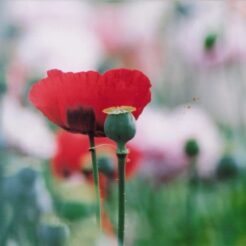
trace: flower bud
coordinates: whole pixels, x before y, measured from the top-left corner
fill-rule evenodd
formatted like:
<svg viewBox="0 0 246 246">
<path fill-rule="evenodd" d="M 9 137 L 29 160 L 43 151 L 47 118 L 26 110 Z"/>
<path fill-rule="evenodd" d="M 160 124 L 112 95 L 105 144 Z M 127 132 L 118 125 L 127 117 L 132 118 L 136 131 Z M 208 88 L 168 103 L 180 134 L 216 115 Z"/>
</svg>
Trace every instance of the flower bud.
<svg viewBox="0 0 246 246">
<path fill-rule="evenodd" d="M 219 36 L 215 33 L 210 33 L 205 37 L 204 42 L 204 47 L 206 51 L 210 51 L 211 50 L 215 47 L 218 37 Z"/>
<path fill-rule="evenodd" d="M 224 180 L 236 177 L 239 173 L 239 165 L 234 157 L 230 155 L 226 155 L 222 157 L 222 158 L 219 162 L 216 171 L 216 175 L 219 179 Z"/>
<path fill-rule="evenodd" d="M 105 175 L 110 178 L 113 177 L 114 173 L 115 169 L 114 171 L 114 166 L 112 158 L 110 158 L 106 156 L 100 156 L 98 159 L 98 167 L 100 172 L 101 172 Z"/>
<path fill-rule="evenodd" d="M 194 139 L 188 139 L 185 144 L 185 152 L 188 157 L 194 157 L 198 156 L 199 152 L 200 151 L 199 146 L 196 140 Z"/>
<path fill-rule="evenodd" d="M 104 124 L 104 127 L 105 135 L 109 138 L 115 141 L 115 142 L 125 144 L 135 136 L 136 130 L 135 118 L 134 117 L 131 113 L 135 109 L 131 107 L 120 107 L 116 108 L 112 108 L 104 110 L 104 112 L 108 114 L 108 115 Z"/>
</svg>

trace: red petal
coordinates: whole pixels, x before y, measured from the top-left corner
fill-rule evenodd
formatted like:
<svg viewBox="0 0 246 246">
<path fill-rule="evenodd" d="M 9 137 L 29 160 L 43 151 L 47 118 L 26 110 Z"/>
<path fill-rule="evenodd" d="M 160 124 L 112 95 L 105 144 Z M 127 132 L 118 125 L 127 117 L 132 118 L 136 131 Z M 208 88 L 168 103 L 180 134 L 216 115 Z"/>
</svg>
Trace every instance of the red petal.
<svg viewBox="0 0 246 246">
<path fill-rule="evenodd" d="M 87 159 L 86 157 L 90 158 L 88 138 L 87 136 L 79 134 L 73 134 L 62 130 L 58 132 L 57 137 L 57 151 L 52 161 L 52 168 L 53 172 L 56 176 L 63 177 L 64 175 L 64 170 L 71 174 L 77 173 L 81 173 L 84 165 L 89 164 L 82 161 Z M 114 160 L 115 168 L 115 177 L 117 177 L 118 166 L 116 154 L 116 147 L 115 143 L 111 140 L 107 138 L 96 138 L 96 148 L 98 159 L 101 155 L 105 156 L 105 155 Z M 127 146 L 129 153 L 127 157 L 126 168 L 126 179 L 131 178 L 135 173 L 138 168 L 141 161 L 141 152 L 134 146 L 130 145 Z M 106 191 L 101 186 L 104 195 Z"/>
<path fill-rule="evenodd" d="M 122 69 L 115 69 L 107 72 L 101 76 L 98 72 L 89 71 L 87 72 L 72 73 L 72 72 L 65 73 L 56 69 L 48 71 L 48 77 L 41 80 L 32 87 L 29 94 L 30 101 L 53 122 L 68 130 L 78 132 L 78 129 L 73 129 L 68 125 L 67 118 L 68 109 L 77 112 L 76 110 L 91 109 L 95 112 L 96 120 L 95 136 L 103 136 L 103 126 L 106 116 L 102 111 L 106 108 L 117 106 L 131 106 L 137 108 L 133 113 L 136 119 L 137 119 L 146 105 L 151 99 L 150 89 L 151 85 L 149 79 L 141 72 L 136 70 Z M 73 123 L 76 127 L 80 125 L 77 121 Z M 82 125 L 87 122 L 81 122 Z"/>
<path fill-rule="evenodd" d="M 30 101 L 41 111 L 53 122 L 63 127 L 65 126 L 67 127 L 66 117 L 67 111 L 70 108 L 82 106 L 95 108 L 98 104 L 97 99 L 97 89 L 98 89 L 96 85 L 99 78 L 99 73 L 93 71 L 74 73 L 70 72 L 64 73 L 58 70 L 49 70 L 47 78 L 41 80 L 32 86 L 29 96 Z"/>
<path fill-rule="evenodd" d="M 140 151 L 134 146 L 133 146 L 130 144 L 127 145 L 127 146 L 129 153 L 127 156 L 126 161 L 126 170 L 125 168 L 126 179 L 128 179 L 132 177 L 136 172 L 138 169 L 141 162 L 142 155 Z"/>
<path fill-rule="evenodd" d="M 64 131 L 59 131 L 57 135 L 57 151 L 52 162 L 52 169 L 55 175 L 60 177 L 64 176 L 64 170 L 68 171 L 71 175 L 77 172 L 81 172 L 82 167 L 81 164 L 81 156 L 83 156 L 89 153 L 89 146 L 88 139 L 86 136 L 77 134 L 72 134 L 68 132 Z"/>
<path fill-rule="evenodd" d="M 100 105 L 102 110 L 106 108 L 117 106 L 132 106 L 136 108 L 136 111 L 132 113 L 135 116 L 136 120 L 143 110 L 146 105 L 150 102 L 151 98 L 150 88 L 151 86 L 149 79 L 141 72 L 137 70 L 121 69 L 114 69 L 104 73 L 100 80 L 100 97 L 103 98 Z M 102 120 L 106 117 L 100 112 L 98 112 L 98 119 Z"/>
</svg>

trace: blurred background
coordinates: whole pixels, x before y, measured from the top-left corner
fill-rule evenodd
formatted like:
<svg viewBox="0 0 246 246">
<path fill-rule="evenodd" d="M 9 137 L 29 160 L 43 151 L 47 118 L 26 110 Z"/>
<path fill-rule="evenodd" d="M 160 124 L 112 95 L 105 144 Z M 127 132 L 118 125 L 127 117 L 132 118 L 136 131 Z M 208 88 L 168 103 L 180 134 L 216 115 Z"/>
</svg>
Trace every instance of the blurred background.
<svg viewBox="0 0 246 246">
<path fill-rule="evenodd" d="M 103 234 L 97 231 L 95 213 L 95 198 L 88 145 L 86 137 L 63 132 L 51 123 L 27 101 L 27 95 L 31 85 L 45 76 L 48 69 L 56 68 L 67 71 L 97 70 L 101 72 L 120 67 L 138 69 L 144 72 L 152 81 L 152 102 L 145 110 L 137 122 L 137 134 L 128 147 L 130 152 L 126 166 L 127 185 L 126 202 L 126 246 L 173 245 L 240 245 L 246 245 L 246 151 L 246 114 L 245 110 L 246 72 L 246 4 L 245 0 L 208 1 L 176 0 L 172 1 L 144 0 L 140 1 L 52 0 L 48 1 L 34 0 L 0 0 L 0 198 L 0 246 L 39 245 L 43 246 L 116 245 L 117 211 L 117 170 L 115 148 L 109 140 L 101 138 L 96 141 L 100 172 L 100 181 L 103 209 Z"/>
</svg>

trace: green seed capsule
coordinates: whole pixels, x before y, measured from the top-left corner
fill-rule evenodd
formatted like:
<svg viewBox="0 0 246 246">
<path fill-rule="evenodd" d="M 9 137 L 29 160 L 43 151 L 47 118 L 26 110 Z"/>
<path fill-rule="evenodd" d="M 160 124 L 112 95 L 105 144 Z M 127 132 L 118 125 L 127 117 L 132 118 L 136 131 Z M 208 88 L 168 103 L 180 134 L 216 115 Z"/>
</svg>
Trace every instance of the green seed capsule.
<svg viewBox="0 0 246 246">
<path fill-rule="evenodd" d="M 122 113 L 112 114 L 108 114 L 104 126 L 104 130 L 107 137 L 113 140 L 118 143 L 126 143 L 134 137 L 136 132 L 136 128 L 135 119 L 133 115 L 129 112 L 124 112 Z"/>
<path fill-rule="evenodd" d="M 196 140 L 194 139 L 188 139 L 185 144 L 185 152 L 188 157 L 193 157 L 198 156 L 200 151 L 199 146 Z"/>
</svg>

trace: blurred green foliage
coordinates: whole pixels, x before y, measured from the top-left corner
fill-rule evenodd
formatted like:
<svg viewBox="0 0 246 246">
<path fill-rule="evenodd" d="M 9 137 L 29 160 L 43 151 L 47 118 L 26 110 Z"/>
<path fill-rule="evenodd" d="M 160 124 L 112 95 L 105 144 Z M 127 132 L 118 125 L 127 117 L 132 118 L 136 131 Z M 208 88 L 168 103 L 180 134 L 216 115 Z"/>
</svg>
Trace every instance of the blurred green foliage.
<svg viewBox="0 0 246 246">
<path fill-rule="evenodd" d="M 141 246 L 162 245 L 239 245 L 245 245 L 246 239 L 245 233 L 246 225 L 245 219 L 246 215 L 246 178 L 245 171 L 240 169 L 232 156 L 225 156 L 221 160 L 215 177 L 208 180 L 199 179 L 198 182 L 190 182 L 187 175 L 167 183 L 157 184 L 138 176 L 127 183 L 126 196 L 126 239 L 127 245 Z M 15 241 L 19 245 L 82 245 L 94 245 L 98 237 L 93 203 L 86 202 L 81 199 L 76 187 L 70 190 L 72 194 L 68 196 L 63 185 L 55 180 L 50 171 L 49 163 L 44 163 L 43 172 L 27 167 L 23 167 L 11 174 L 0 176 L 0 217 L 1 245 L 7 245 L 11 241 Z M 37 196 L 41 196 L 34 187 L 38 179 L 44 179 L 53 203 L 53 210 L 48 213 L 41 209 L 37 202 Z M 117 183 L 115 181 L 104 206 L 111 220 L 113 227 L 117 229 Z M 2 162 L 0 174 L 7 174 L 6 167 L 3 163 L 9 163 L 2 152 Z M 224 178 L 216 178 L 225 173 Z M 79 185 L 78 189 L 83 191 L 83 187 Z M 232 175 L 226 175 L 233 170 Z"/>
<path fill-rule="evenodd" d="M 134 180 L 128 183 L 126 196 L 127 204 L 127 224 L 126 235 L 133 229 L 135 233 L 132 246 L 144 246 L 157 245 L 157 246 L 168 245 L 245 245 L 246 239 L 244 232 L 246 227 L 245 215 L 246 199 L 246 175 L 241 175 L 240 177 L 231 179 L 226 182 L 211 181 L 209 182 L 201 181 L 198 183 L 191 183 L 184 179 L 179 179 L 172 183 L 157 187 L 140 178 Z M 116 191 L 114 197 L 108 202 L 107 208 L 112 218 L 116 218 Z"/>
</svg>

